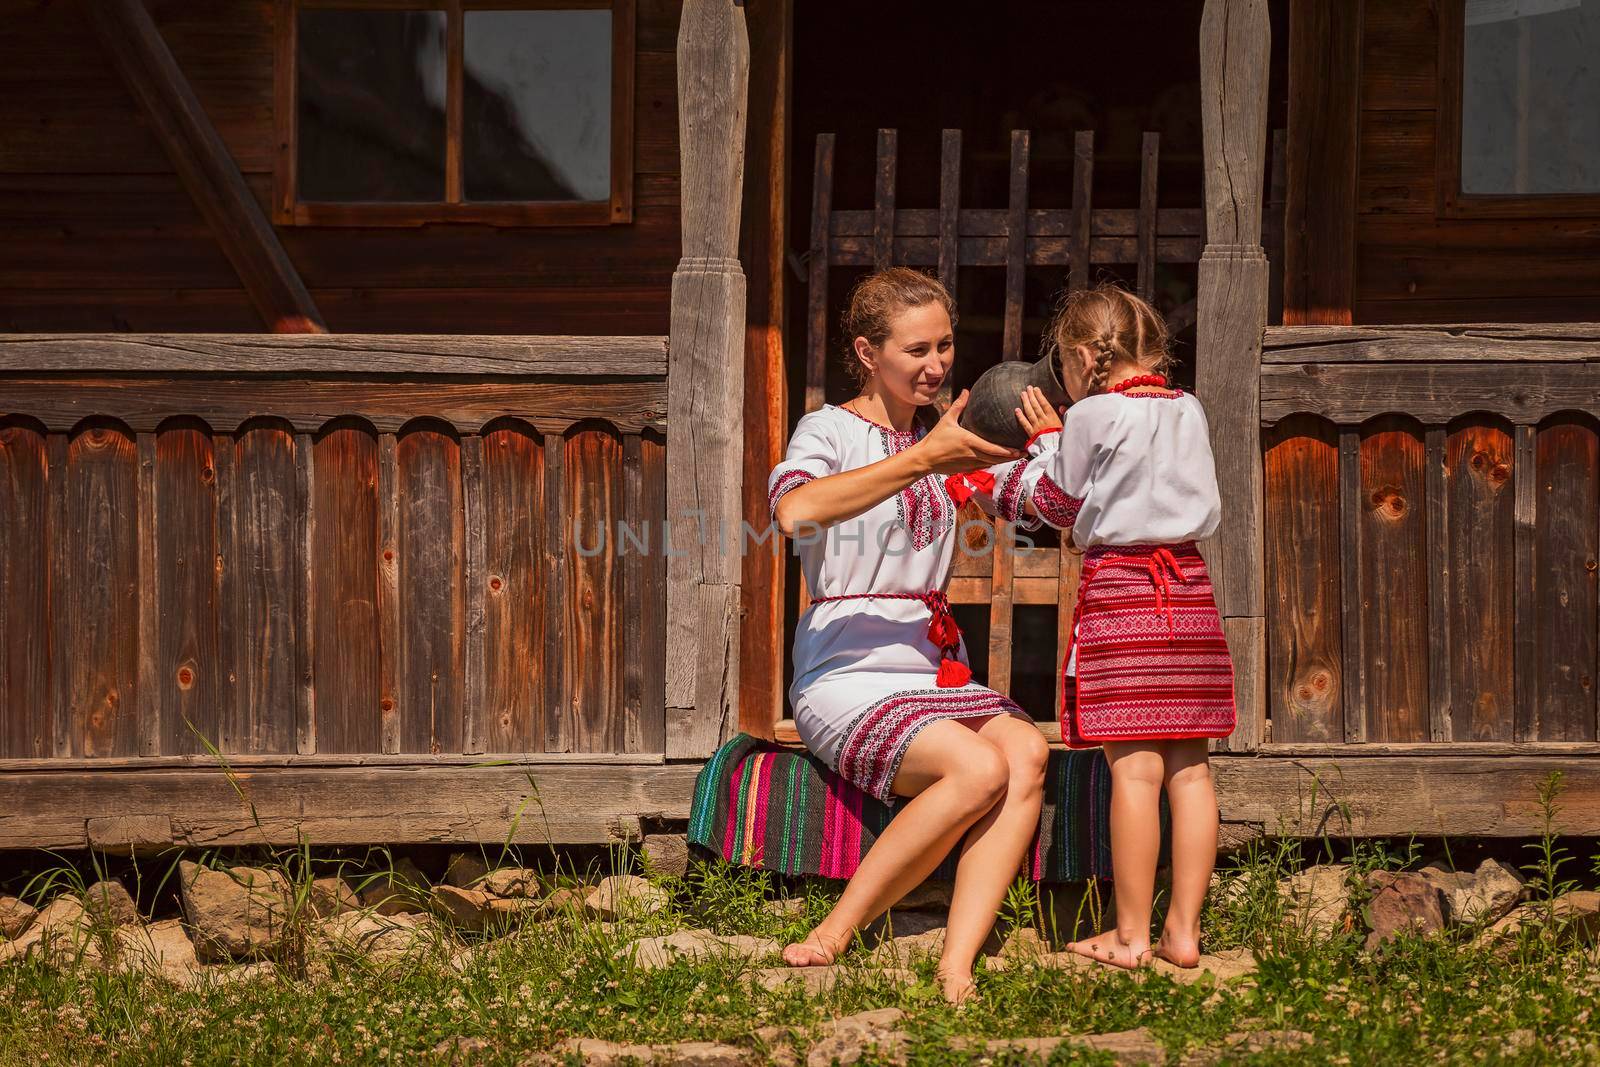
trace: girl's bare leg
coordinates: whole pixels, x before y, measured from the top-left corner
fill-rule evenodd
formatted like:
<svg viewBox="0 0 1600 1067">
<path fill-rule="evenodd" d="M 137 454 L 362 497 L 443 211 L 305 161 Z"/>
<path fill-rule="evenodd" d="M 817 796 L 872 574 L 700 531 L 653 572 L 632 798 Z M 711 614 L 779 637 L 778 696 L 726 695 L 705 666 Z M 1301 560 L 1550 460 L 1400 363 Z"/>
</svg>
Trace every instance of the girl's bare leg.
<svg viewBox="0 0 1600 1067">
<path fill-rule="evenodd" d="M 972 969 L 978 952 L 993 927 L 1006 892 L 1023 861 L 1039 823 L 1046 763 L 1049 749 L 1037 727 L 1007 714 L 981 721 L 977 734 L 993 743 L 1005 757 L 1009 770 L 1005 796 L 967 831 L 959 859 L 939 971 L 946 998 L 958 1003 L 973 991 Z"/>
<path fill-rule="evenodd" d="M 1150 926 L 1153 907 L 1154 881 L 1160 843 L 1159 802 L 1164 773 L 1160 742 L 1108 742 L 1103 746 L 1113 775 L 1110 821 L 1117 927 L 1069 945 L 1070 950 L 1107 964 L 1131 969 L 1143 963 L 1150 950 Z"/>
<path fill-rule="evenodd" d="M 847 946 L 857 930 L 882 914 L 930 874 L 973 824 L 999 803 L 1007 788 L 1009 771 L 1001 750 L 956 720 L 940 720 L 925 726 L 909 745 L 891 787 L 896 794 L 915 798 L 880 833 L 829 915 L 801 942 L 786 946 L 782 957 L 789 966 L 828 965 Z"/>
<path fill-rule="evenodd" d="M 1209 765 L 1206 739 L 1184 739 L 1163 743 L 1164 777 L 1171 813 L 1172 855 L 1172 894 L 1156 953 L 1180 967 L 1197 967 L 1199 959 L 1200 914 L 1215 863 L 1218 829 L 1218 809 Z"/>
</svg>

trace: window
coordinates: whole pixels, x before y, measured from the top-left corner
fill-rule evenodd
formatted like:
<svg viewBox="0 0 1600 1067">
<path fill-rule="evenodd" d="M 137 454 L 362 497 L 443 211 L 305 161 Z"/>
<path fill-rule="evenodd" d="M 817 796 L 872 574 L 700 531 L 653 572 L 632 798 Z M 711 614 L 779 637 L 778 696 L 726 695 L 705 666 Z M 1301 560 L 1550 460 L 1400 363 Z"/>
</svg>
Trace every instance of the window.
<svg viewBox="0 0 1600 1067">
<path fill-rule="evenodd" d="M 1529 215 L 1600 214 L 1600 0 L 1454 0 L 1441 6 L 1440 45 L 1441 90 L 1439 167 L 1441 210 L 1450 215 Z"/>
<path fill-rule="evenodd" d="M 274 184 L 274 219 L 283 224 L 404 225 L 453 220 L 499 224 L 606 224 L 631 220 L 632 152 L 633 0 L 279 0 L 276 107 L 279 148 Z"/>
</svg>

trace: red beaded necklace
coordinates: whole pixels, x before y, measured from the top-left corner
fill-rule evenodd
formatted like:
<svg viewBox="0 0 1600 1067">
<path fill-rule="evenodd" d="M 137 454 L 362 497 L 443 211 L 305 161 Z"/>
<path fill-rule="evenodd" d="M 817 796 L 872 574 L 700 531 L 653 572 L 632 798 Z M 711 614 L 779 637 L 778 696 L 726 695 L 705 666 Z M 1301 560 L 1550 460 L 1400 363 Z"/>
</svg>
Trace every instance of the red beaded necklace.
<svg viewBox="0 0 1600 1067">
<path fill-rule="evenodd" d="M 1148 387 L 1166 388 L 1168 379 L 1163 375 L 1153 373 L 1133 376 L 1110 387 L 1111 391 L 1121 393 L 1133 388 Z"/>
</svg>

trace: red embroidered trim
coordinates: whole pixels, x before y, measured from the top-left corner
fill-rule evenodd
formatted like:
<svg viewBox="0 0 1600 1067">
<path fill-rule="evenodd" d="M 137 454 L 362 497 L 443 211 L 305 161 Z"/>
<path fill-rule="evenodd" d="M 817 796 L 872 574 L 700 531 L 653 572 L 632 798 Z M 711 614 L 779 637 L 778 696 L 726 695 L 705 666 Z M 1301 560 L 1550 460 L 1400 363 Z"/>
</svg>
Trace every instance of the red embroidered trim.
<svg viewBox="0 0 1600 1067">
<path fill-rule="evenodd" d="M 1022 493 L 1023 475 L 1026 465 L 1025 461 L 1014 461 L 1003 482 L 996 498 L 996 508 L 1001 518 L 1009 522 L 1020 523 L 1025 517 L 1022 511 Z"/>
<path fill-rule="evenodd" d="M 777 502 L 781 496 L 800 485 L 815 479 L 815 476 L 806 471 L 798 469 L 792 469 L 782 473 L 774 483 L 769 493 L 769 513 L 775 520 L 775 510 Z"/>
<path fill-rule="evenodd" d="M 1054 426 L 1042 429 L 1031 436 L 1024 445 L 1024 450 L 1030 447 L 1040 438 L 1047 434 L 1061 432 L 1063 426 Z"/>
<path fill-rule="evenodd" d="M 1046 473 L 1040 477 L 1033 490 L 1032 499 L 1035 510 L 1048 524 L 1058 529 L 1067 529 L 1073 526 L 1085 498 L 1071 496 L 1059 487 Z"/>
</svg>

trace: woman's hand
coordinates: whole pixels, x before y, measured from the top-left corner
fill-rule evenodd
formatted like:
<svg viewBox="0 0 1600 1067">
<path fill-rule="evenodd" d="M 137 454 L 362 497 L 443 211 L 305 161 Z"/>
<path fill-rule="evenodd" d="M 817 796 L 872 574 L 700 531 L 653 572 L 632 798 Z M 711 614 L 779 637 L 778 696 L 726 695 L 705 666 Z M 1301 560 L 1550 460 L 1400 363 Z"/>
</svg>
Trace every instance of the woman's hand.
<svg viewBox="0 0 1600 1067">
<path fill-rule="evenodd" d="M 1053 406 L 1049 404 L 1041 390 L 1035 386 L 1029 386 L 1021 395 L 1021 406 L 1015 409 L 1017 418 L 1030 440 L 1043 431 L 1062 428 L 1062 420 Z"/>
<path fill-rule="evenodd" d="M 958 420 L 968 401 L 968 390 L 963 390 L 931 431 L 909 451 L 917 452 L 919 462 L 927 471 L 943 475 L 968 472 L 1020 458 L 1022 453 L 990 442 L 961 427 Z"/>
</svg>

